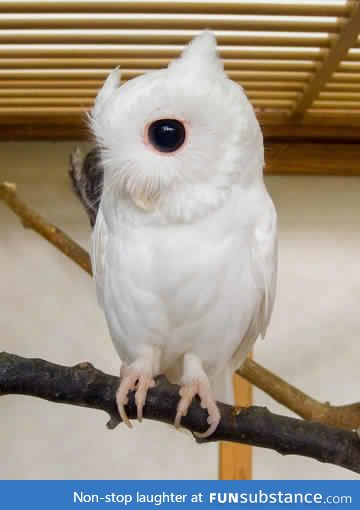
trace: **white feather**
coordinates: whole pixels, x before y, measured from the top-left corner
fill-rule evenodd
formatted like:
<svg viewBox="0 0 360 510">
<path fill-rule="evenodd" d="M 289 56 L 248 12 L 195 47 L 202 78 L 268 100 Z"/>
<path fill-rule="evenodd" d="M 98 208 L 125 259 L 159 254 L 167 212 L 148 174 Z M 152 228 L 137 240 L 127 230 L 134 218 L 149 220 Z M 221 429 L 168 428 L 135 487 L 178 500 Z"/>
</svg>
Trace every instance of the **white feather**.
<svg viewBox="0 0 360 510">
<path fill-rule="evenodd" d="M 255 267 L 255 271 L 258 277 L 258 284 L 263 293 L 263 298 L 260 312 L 259 323 L 259 331 L 264 339 L 266 330 L 270 320 L 274 302 L 276 289 L 277 263 L 277 215 L 272 201 L 268 199 L 268 206 L 264 208 L 256 226 L 253 247 L 253 258 Z"/>
<path fill-rule="evenodd" d="M 101 209 L 99 208 L 94 228 L 92 234 L 92 239 L 90 255 L 91 259 L 93 276 L 95 280 L 96 284 L 98 300 L 100 305 L 103 306 L 103 300 L 104 290 L 103 286 L 104 278 L 104 257 L 106 252 L 107 230 Z"/>
</svg>

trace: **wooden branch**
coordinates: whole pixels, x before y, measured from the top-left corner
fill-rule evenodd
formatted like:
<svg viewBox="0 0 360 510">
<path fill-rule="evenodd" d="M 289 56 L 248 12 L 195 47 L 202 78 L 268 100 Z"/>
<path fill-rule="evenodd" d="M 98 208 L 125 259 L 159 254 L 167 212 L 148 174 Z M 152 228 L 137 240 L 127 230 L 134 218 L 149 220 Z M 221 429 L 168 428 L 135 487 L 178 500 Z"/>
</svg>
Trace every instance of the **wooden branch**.
<svg viewBox="0 0 360 510">
<path fill-rule="evenodd" d="M 253 360 L 247 359 L 243 366 L 236 372 L 240 375 L 270 396 L 275 400 L 306 420 L 314 421 L 328 424 L 343 429 L 360 431 L 360 402 L 341 406 L 333 406 L 328 402 L 323 403 L 316 400 L 306 394 L 297 388 L 291 385 Z"/>
<path fill-rule="evenodd" d="M 332 406 L 328 403 L 322 403 L 310 397 L 252 360 L 247 360 L 238 373 L 243 377 L 286 407 L 305 419 L 324 423 L 344 429 L 353 430 L 360 429 L 360 402 L 343 406 Z M 55 246 L 88 273 L 91 274 L 91 265 L 88 253 L 68 236 L 56 227 L 50 224 L 26 205 L 16 194 L 16 185 L 3 182 L 0 186 L 0 199 L 18 215 L 24 226 L 31 228 Z"/>
<path fill-rule="evenodd" d="M 67 256 L 78 264 L 83 269 L 91 275 L 91 265 L 89 256 L 87 252 L 57 227 L 47 222 L 37 213 L 32 209 L 22 200 L 17 196 L 15 184 L 5 182 L 0 185 L 0 198 L 20 219 L 25 228 L 30 228 L 47 240 Z"/>
<path fill-rule="evenodd" d="M 309 457 L 325 463 L 330 463 L 360 473 L 360 440 L 356 433 L 342 430 L 323 424 L 308 422 L 271 413 L 265 408 L 258 407 L 240 408 L 218 403 L 222 417 L 218 428 L 211 437 L 198 442 L 229 441 L 272 449 L 284 455 L 299 455 Z M 0 353 L 0 395 L 18 394 L 32 396 L 59 403 L 68 404 L 101 410 L 109 414 L 108 428 L 115 428 L 120 421 L 115 402 L 115 393 L 119 384 L 119 378 L 101 372 L 88 363 L 81 363 L 73 367 L 67 367 L 55 364 L 39 359 L 28 359 L 6 353 Z M 168 382 L 165 377 L 159 376 L 155 387 L 149 390 L 143 417 L 170 424 L 174 422 L 179 396 L 179 387 Z M 182 419 L 182 426 L 192 432 L 201 432 L 207 429 L 207 414 L 196 398 L 191 405 L 188 414 Z M 127 412 L 130 419 L 135 419 L 137 414 L 134 392 L 130 392 Z"/>
</svg>

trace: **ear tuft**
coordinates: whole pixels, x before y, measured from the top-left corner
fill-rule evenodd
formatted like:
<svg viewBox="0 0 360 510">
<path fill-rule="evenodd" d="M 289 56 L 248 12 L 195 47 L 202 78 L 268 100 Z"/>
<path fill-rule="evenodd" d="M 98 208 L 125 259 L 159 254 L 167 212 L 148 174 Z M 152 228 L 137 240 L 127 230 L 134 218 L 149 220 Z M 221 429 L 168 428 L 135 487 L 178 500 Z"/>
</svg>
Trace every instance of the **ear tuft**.
<svg viewBox="0 0 360 510">
<path fill-rule="evenodd" d="M 206 74 L 211 76 L 220 72 L 223 73 L 223 66 L 221 61 L 217 56 L 215 35 L 209 30 L 205 30 L 193 38 L 183 51 L 180 57 L 170 64 L 170 67 L 181 69 L 182 71 L 186 72 Z"/>
<path fill-rule="evenodd" d="M 102 87 L 98 93 L 96 97 L 94 106 L 92 112 L 92 116 L 96 116 L 102 109 L 107 101 L 113 96 L 115 92 L 118 88 L 120 84 L 120 78 L 121 74 L 119 65 L 116 68 L 112 70 L 106 79 Z"/>
<path fill-rule="evenodd" d="M 216 45 L 216 40 L 215 36 L 213 32 L 209 30 L 204 30 L 194 37 L 190 42 L 185 48 L 182 53 L 181 58 L 191 58 L 200 59 L 204 58 L 209 59 L 213 59 L 217 58 Z"/>
</svg>

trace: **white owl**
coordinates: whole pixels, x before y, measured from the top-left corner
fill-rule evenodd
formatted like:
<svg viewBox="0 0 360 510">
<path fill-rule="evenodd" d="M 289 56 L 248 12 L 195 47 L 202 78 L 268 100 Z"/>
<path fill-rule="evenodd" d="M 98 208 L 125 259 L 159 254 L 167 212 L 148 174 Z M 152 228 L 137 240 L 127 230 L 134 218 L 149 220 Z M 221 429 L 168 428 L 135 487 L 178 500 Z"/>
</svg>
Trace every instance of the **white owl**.
<svg viewBox="0 0 360 510">
<path fill-rule="evenodd" d="M 217 427 L 221 417 L 214 397 L 225 399 L 225 387 L 230 388 L 230 374 L 242 364 L 259 334 L 264 335 L 270 318 L 275 293 L 277 214 L 263 182 L 264 151 L 262 134 L 252 107 L 241 87 L 227 78 L 216 52 L 216 39 L 210 31 L 204 31 L 191 41 L 182 54 L 165 69 L 153 71 L 120 85 L 120 69 L 112 71 L 98 95 L 91 116 L 91 128 L 99 145 L 104 169 L 104 186 L 92 240 L 92 261 L 99 299 L 104 311 L 112 339 L 121 359 L 120 384 L 117 394 L 117 405 L 123 421 L 130 425 L 125 409 L 128 392 L 134 388 L 139 421 L 141 420 L 148 389 L 154 385 L 154 377 L 162 373 L 181 386 L 175 425 L 179 426 L 194 396 L 198 396 L 208 412 L 209 427 L 202 437 L 210 436 Z"/>
</svg>

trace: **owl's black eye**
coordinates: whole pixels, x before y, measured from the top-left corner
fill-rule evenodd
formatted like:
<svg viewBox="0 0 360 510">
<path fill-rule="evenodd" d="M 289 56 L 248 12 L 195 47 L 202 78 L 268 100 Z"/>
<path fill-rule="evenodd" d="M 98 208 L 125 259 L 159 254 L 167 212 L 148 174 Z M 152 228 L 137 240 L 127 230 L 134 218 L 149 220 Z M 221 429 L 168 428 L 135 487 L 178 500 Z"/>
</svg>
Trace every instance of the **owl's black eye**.
<svg viewBox="0 0 360 510">
<path fill-rule="evenodd" d="M 175 119 L 160 119 L 151 123 L 148 129 L 148 140 L 155 149 L 161 152 L 168 153 L 173 152 L 180 148 L 184 144 L 186 133 L 184 125 L 179 121 Z"/>
</svg>

